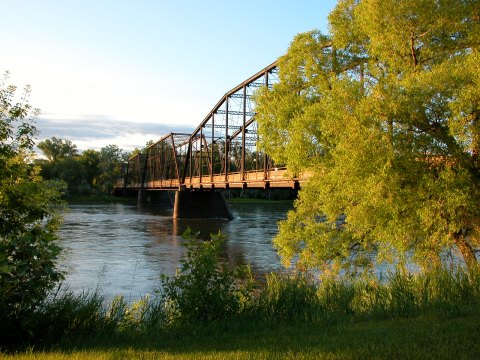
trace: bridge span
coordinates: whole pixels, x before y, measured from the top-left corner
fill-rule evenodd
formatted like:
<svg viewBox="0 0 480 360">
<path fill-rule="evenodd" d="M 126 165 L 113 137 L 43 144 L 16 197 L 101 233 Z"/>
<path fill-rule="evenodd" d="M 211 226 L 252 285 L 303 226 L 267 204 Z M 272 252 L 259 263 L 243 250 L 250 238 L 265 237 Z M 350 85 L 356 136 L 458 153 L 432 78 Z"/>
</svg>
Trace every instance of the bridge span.
<svg viewBox="0 0 480 360">
<path fill-rule="evenodd" d="M 221 190 L 233 188 L 249 189 L 298 188 L 307 177 L 289 174 L 283 164 L 275 164 L 271 158 L 256 147 L 259 141 L 258 128 L 255 118 L 255 107 L 251 98 L 255 90 L 262 86 L 270 88 L 278 81 L 276 61 L 229 91 L 222 97 L 191 134 L 179 133 L 170 133 L 148 147 L 145 152 L 131 157 L 125 166 L 124 176 L 116 185 L 115 194 L 137 194 L 140 203 L 160 199 L 168 201 L 162 192 L 175 191 L 174 217 L 232 217 Z"/>
</svg>

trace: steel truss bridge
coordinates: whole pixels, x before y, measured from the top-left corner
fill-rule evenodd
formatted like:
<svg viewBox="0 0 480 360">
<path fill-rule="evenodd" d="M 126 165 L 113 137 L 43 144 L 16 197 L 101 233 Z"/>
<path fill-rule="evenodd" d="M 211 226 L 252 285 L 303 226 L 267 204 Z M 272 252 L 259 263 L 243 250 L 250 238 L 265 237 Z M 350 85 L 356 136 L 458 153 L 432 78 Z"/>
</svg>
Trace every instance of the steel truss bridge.
<svg viewBox="0 0 480 360">
<path fill-rule="evenodd" d="M 269 156 L 257 148 L 259 137 L 252 95 L 255 90 L 262 86 L 272 87 L 278 80 L 277 63 L 275 62 L 260 71 L 226 93 L 191 134 L 179 133 L 170 133 L 148 147 L 145 153 L 136 155 L 129 159 L 124 173 L 124 177 L 117 185 L 116 190 L 173 190 L 196 189 L 218 189 L 241 188 L 246 189 L 297 188 L 304 179 L 287 175 L 286 167 L 274 163 Z"/>
</svg>

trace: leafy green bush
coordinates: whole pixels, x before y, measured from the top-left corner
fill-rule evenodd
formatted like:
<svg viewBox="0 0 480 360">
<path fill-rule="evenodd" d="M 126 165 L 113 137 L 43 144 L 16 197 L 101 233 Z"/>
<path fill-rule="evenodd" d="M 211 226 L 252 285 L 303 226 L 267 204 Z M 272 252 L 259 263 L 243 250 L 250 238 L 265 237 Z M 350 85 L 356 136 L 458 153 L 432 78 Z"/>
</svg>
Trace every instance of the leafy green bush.
<svg viewBox="0 0 480 360">
<path fill-rule="evenodd" d="M 55 182 L 45 182 L 39 175 L 39 168 L 31 165 L 33 157 L 33 138 L 36 132 L 33 122 L 38 111 L 32 110 L 27 100 L 29 89 L 27 88 L 21 101 L 15 102 L 15 86 L 6 86 L 4 80 L 0 85 L 0 324 L 0 343 L 8 343 L 31 335 L 29 318 L 37 305 L 45 298 L 48 292 L 62 277 L 62 273 L 57 266 L 57 259 L 60 252 L 56 235 L 59 224 L 60 199 L 63 185 Z"/>
<path fill-rule="evenodd" d="M 250 272 L 240 268 L 230 269 L 226 263 L 220 259 L 220 252 L 224 239 L 221 234 L 211 235 L 211 241 L 204 241 L 198 240 L 191 230 L 187 229 L 183 236 L 187 239 L 187 247 L 186 258 L 181 261 L 181 266 L 176 275 L 172 277 L 163 274 L 161 278 L 162 288 L 162 296 L 168 316 L 169 324 L 204 324 L 218 320 L 230 318 L 236 315 L 246 306 L 250 298 L 251 286 L 251 277 Z M 241 276 L 244 281 L 239 282 Z"/>
</svg>

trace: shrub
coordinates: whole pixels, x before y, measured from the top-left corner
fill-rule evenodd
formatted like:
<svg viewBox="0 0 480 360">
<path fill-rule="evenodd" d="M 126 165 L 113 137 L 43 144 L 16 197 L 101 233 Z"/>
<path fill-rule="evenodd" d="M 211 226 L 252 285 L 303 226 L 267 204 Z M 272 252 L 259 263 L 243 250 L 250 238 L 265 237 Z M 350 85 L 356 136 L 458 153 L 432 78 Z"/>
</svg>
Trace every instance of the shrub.
<svg viewBox="0 0 480 360">
<path fill-rule="evenodd" d="M 191 230 L 187 229 L 183 236 L 187 239 L 186 258 L 181 261 L 181 265 L 175 276 L 161 275 L 162 293 L 162 298 L 165 305 L 170 325 L 197 324 L 204 324 L 218 320 L 228 319 L 236 315 L 243 309 L 250 298 L 251 286 L 250 272 L 240 268 L 230 269 L 226 263 L 220 259 L 220 250 L 225 238 L 220 233 L 211 236 L 211 241 L 204 241 L 198 240 Z M 241 274 L 245 279 L 239 279 Z"/>
<path fill-rule="evenodd" d="M 15 86 L 6 86 L 4 80 L 0 85 L 0 296 L 0 343 L 9 343 L 29 336 L 29 318 L 35 308 L 46 296 L 49 290 L 63 277 L 56 264 L 60 249 L 57 242 L 56 232 L 59 224 L 59 208 L 62 185 L 55 182 L 45 182 L 39 175 L 39 168 L 31 165 L 33 157 L 33 140 L 36 130 L 33 124 L 38 111 L 32 110 L 27 100 L 29 92 L 28 87 L 21 101 L 15 102 Z"/>
</svg>

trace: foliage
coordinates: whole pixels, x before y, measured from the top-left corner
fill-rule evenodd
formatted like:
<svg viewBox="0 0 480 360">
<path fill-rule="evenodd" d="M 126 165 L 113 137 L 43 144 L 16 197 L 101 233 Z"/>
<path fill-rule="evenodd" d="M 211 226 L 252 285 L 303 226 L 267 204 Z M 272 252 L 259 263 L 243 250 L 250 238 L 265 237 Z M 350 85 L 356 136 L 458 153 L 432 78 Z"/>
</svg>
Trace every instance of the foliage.
<svg viewBox="0 0 480 360">
<path fill-rule="evenodd" d="M 78 154 L 76 146 L 70 140 L 64 139 L 59 139 L 55 137 L 50 138 L 52 139 L 47 139 L 38 143 L 37 146 L 50 161 L 55 162 L 58 160 L 63 159 L 67 157 L 72 157 Z"/>
<path fill-rule="evenodd" d="M 89 149 L 82 152 L 78 160 L 80 162 L 82 170 L 82 180 L 86 181 L 87 184 L 93 189 L 97 184 L 97 180 L 100 173 L 99 164 L 100 166 L 100 152 L 90 149 Z"/>
<path fill-rule="evenodd" d="M 125 300 L 123 296 L 116 296 L 111 303 L 106 313 L 106 317 L 108 328 L 112 328 L 117 334 L 129 334 L 156 333 L 166 330 L 167 316 L 165 309 L 165 305 L 163 301 L 160 297 L 153 297 L 147 295 L 130 304 Z"/>
<path fill-rule="evenodd" d="M 73 337 L 79 338 L 82 336 L 87 336 L 98 333 L 102 331 L 113 330 L 114 328 L 110 322 L 106 321 L 104 304 L 106 299 L 97 291 L 76 294 L 71 291 L 58 289 L 58 291 L 45 299 L 29 319 L 31 337 L 35 342 L 47 344 L 56 342 L 60 339 L 67 339 Z"/>
<path fill-rule="evenodd" d="M 349 317 L 359 319 L 407 318 L 431 313 L 452 316 L 463 315 L 470 312 L 480 303 L 480 272 L 476 270 L 470 271 L 458 267 L 450 269 L 438 269 L 428 272 L 413 274 L 405 272 L 388 272 L 384 280 L 372 276 L 348 279 L 330 277 L 317 284 L 304 275 L 270 274 L 256 301 L 257 313 L 267 320 L 314 321 L 338 321 Z"/>
<path fill-rule="evenodd" d="M 281 224 L 279 233 L 274 241 L 286 265 L 291 265 L 292 258 L 300 268 L 313 267 L 336 272 L 345 269 L 349 271 L 369 270 L 374 262 L 405 263 L 408 255 L 425 268 L 439 266 L 444 251 L 459 250 L 467 265 L 476 266 L 475 252 L 480 246 L 480 160 L 480 52 L 480 9 L 477 1 L 341 0 L 329 17 L 331 37 L 313 31 L 296 36 L 286 54 L 279 59 L 279 82 L 270 90 L 263 88 L 255 96 L 257 116 L 263 149 L 278 162 L 286 163 L 290 172 L 310 174 L 311 178 L 301 189 L 295 208 Z"/>
<path fill-rule="evenodd" d="M 162 275 L 161 279 L 163 295 L 170 323 L 179 325 L 205 323 L 232 318 L 240 312 L 248 304 L 251 288 L 251 275 L 248 269 L 240 268 L 233 270 L 229 269 L 228 265 L 219 259 L 221 247 L 225 238 L 220 234 L 211 235 L 211 241 L 204 241 L 198 240 L 191 230 L 187 229 L 183 236 L 187 239 L 187 250 L 185 259 L 181 261 L 179 272 L 173 277 Z M 244 277 L 244 282 L 236 283 Z"/>
<path fill-rule="evenodd" d="M 198 241 L 189 229 L 185 235 L 188 239 L 185 260 L 175 276 L 161 276 L 163 289 L 155 296 L 148 295 L 131 303 L 118 296 L 108 303 L 98 290 L 76 294 L 70 291 L 60 291 L 40 301 L 26 319 L 28 333 L 17 331 L 2 339 L 10 350 L 17 349 L 18 340 L 29 346 L 77 347 L 82 343 L 111 346 L 142 343 L 149 347 L 159 343 L 157 339 L 176 339 L 195 334 L 202 337 L 207 334 L 228 333 L 235 337 L 255 329 L 277 328 L 285 324 L 308 326 L 316 324 L 322 328 L 331 324 L 353 324 L 363 321 L 377 322 L 383 319 L 402 319 L 427 317 L 431 320 L 444 321 L 448 319 L 478 315 L 480 300 L 480 269 L 468 270 L 461 266 L 413 274 L 405 272 L 388 272 L 385 277 L 366 276 L 361 278 L 331 277 L 316 283 L 313 277 L 302 274 L 273 273 L 266 276 L 266 281 L 254 284 L 248 269 L 243 268 L 229 269 L 220 257 L 222 237 L 214 234 L 211 241 Z"/>
<path fill-rule="evenodd" d="M 48 159 L 35 161 L 41 168 L 41 175 L 47 179 L 58 179 L 64 181 L 68 187 L 68 195 L 81 195 L 92 194 L 98 191 L 106 194 L 110 194 L 116 181 L 122 174 L 122 165 L 126 160 L 127 154 L 115 145 L 109 145 L 98 151 L 91 149 L 85 150 L 79 155 L 75 146 L 69 140 L 53 138 L 41 142 L 37 145 Z"/>
<path fill-rule="evenodd" d="M 115 145 L 109 145 L 101 149 L 100 154 L 99 169 L 99 173 L 97 184 L 101 190 L 105 193 L 109 193 L 112 191 L 116 181 L 122 174 L 122 164 L 127 161 L 129 155 Z"/>
<path fill-rule="evenodd" d="M 43 181 L 39 174 L 39 168 L 31 164 L 33 157 L 33 140 L 36 130 L 33 122 L 39 110 L 33 110 L 28 103 L 29 88 L 27 87 L 20 101 L 15 102 L 16 87 L 6 85 L 7 75 L 0 85 L 0 234 L 0 323 L 2 323 L 2 341 L 8 341 L 10 336 L 15 336 L 15 332 L 21 333 L 29 315 L 52 287 L 62 278 L 62 273 L 58 268 L 57 260 L 60 250 L 57 241 L 56 233 L 59 223 L 60 199 L 62 188 L 61 184 Z"/>
</svg>

